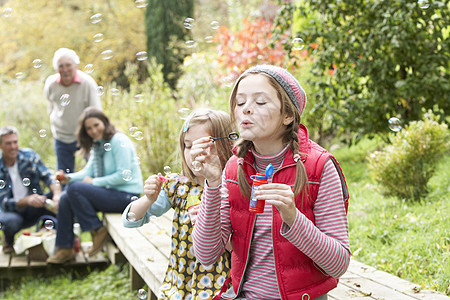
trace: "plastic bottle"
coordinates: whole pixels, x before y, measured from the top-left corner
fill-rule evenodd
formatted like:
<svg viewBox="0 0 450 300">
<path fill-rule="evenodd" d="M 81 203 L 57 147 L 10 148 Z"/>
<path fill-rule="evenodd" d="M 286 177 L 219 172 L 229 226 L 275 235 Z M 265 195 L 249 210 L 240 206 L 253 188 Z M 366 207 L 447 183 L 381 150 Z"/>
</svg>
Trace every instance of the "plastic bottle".
<svg viewBox="0 0 450 300">
<path fill-rule="evenodd" d="M 80 252 L 81 248 L 81 228 L 79 223 L 75 223 L 73 224 L 74 240 L 74 249 L 76 253 Z"/>
<path fill-rule="evenodd" d="M 198 204 L 199 206 L 201 202 L 200 197 L 200 195 L 195 195 L 189 194 L 187 198 L 186 206 L 188 210 L 190 219 L 191 219 L 192 224 L 194 224 L 197 218 L 196 213 L 195 215 L 191 214 L 195 209 L 196 207 L 198 210 Z"/>
<path fill-rule="evenodd" d="M 265 200 L 256 200 L 255 192 L 261 185 L 266 184 L 268 183 L 267 178 L 264 173 L 257 173 L 257 174 L 250 177 L 253 179 L 253 183 L 250 201 L 249 210 L 250 212 L 257 213 L 262 213 L 264 212 Z"/>
</svg>

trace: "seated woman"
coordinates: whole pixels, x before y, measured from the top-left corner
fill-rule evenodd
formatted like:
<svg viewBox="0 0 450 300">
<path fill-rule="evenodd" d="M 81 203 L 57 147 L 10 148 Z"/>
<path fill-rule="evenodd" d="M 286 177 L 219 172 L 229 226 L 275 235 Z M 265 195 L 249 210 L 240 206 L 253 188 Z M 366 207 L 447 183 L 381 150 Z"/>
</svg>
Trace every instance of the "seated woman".
<svg viewBox="0 0 450 300">
<path fill-rule="evenodd" d="M 65 175 L 62 170 L 58 171 L 57 177 L 62 184 L 68 184 L 60 199 L 58 210 L 58 223 L 56 239 L 57 252 L 47 259 L 47 263 L 60 264 L 74 259 L 75 255 L 73 247 L 74 238 L 73 229 L 74 217 L 79 222 L 82 230 L 91 232 L 93 245 L 88 255 L 93 256 L 101 250 L 108 235 L 107 231 L 98 217 L 96 212 L 122 212 L 135 196 L 139 196 L 143 189 L 143 180 L 135 149 L 130 139 L 124 134 L 117 131 L 103 112 L 93 107 L 85 109 L 80 117 L 77 134 L 78 141 L 83 154 L 90 152 L 90 157 L 86 165 L 81 171 Z"/>
</svg>

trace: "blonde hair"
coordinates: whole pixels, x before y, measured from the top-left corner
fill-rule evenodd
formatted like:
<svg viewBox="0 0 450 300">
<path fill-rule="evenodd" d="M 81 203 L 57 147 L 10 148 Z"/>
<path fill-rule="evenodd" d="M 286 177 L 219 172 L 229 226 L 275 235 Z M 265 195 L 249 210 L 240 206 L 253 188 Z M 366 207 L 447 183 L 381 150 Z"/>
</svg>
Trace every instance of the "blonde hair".
<svg viewBox="0 0 450 300">
<path fill-rule="evenodd" d="M 293 154 L 301 154 L 299 151 L 299 141 L 297 133 L 298 131 L 301 119 L 301 114 L 292 102 L 286 92 L 278 83 L 274 78 L 262 72 L 256 71 L 247 72 L 239 78 L 234 87 L 229 102 L 231 119 L 235 124 L 235 117 L 234 112 L 236 105 L 236 96 L 238 87 L 241 80 L 252 75 L 260 74 L 266 77 L 271 85 L 277 92 L 277 98 L 280 100 L 281 104 L 280 112 L 282 116 L 293 116 L 294 118 L 292 122 L 288 125 L 283 125 L 281 117 L 279 127 L 284 128 L 284 132 L 282 134 L 282 139 L 283 145 L 290 145 L 290 148 Z M 303 191 L 306 193 L 307 183 L 308 183 L 306 170 L 301 160 L 299 159 L 296 164 L 296 178 L 294 186 L 294 196 Z M 250 197 L 251 191 L 251 187 L 246 178 L 242 165 L 238 165 L 238 181 L 240 190 L 243 195 Z M 244 158 L 248 152 L 253 146 L 253 142 L 241 139 L 237 143 L 237 156 L 240 158 Z"/>
<path fill-rule="evenodd" d="M 182 171 L 183 175 L 188 177 L 192 182 L 196 177 L 187 164 L 184 154 L 185 146 L 185 142 L 184 144 L 186 134 L 192 126 L 199 125 L 206 125 L 208 130 L 212 137 L 220 137 L 227 136 L 234 131 L 230 116 L 225 112 L 217 110 L 208 109 L 202 108 L 204 109 L 197 109 L 190 114 L 185 121 L 180 131 L 179 139 L 182 162 Z M 216 140 L 215 143 L 217 154 L 220 160 L 222 171 L 228 160 L 232 155 L 233 142 L 228 139 L 223 139 L 221 140 Z"/>
</svg>

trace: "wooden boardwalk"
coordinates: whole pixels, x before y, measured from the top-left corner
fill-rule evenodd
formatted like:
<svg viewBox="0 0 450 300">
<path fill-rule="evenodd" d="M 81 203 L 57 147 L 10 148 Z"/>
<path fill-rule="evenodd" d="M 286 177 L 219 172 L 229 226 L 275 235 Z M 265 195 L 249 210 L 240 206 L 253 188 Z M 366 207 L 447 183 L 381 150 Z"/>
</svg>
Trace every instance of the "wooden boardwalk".
<svg viewBox="0 0 450 300">
<path fill-rule="evenodd" d="M 91 270 L 94 268 L 106 268 L 110 263 L 103 253 L 100 253 L 93 257 L 89 257 L 85 252 L 81 251 L 75 256 L 75 261 L 61 265 L 54 265 L 48 264 L 44 261 L 39 261 L 31 260 L 28 254 L 16 255 L 5 254 L 1 251 L 3 246 L 0 246 L 0 280 L 11 280 L 23 277 L 24 276 L 32 276 L 39 275 L 39 277 L 46 276 L 52 276 L 60 272 L 69 272 L 73 271 L 82 272 L 85 270 Z M 83 243 L 82 249 L 88 249 L 90 242 Z"/>
<path fill-rule="evenodd" d="M 173 212 L 172 209 L 163 216 L 152 220 L 142 227 L 133 229 L 123 228 L 120 214 L 106 214 L 105 222 L 112 238 L 121 252 L 130 263 L 132 270 L 142 280 L 134 280 L 134 289 L 141 288 L 146 283 L 149 287 L 149 300 L 151 292 L 158 290 L 168 264 L 168 258 L 170 251 L 171 220 Z M 441 300 L 450 300 L 450 298 L 437 292 L 428 290 L 421 290 L 419 286 L 408 281 L 366 265 L 352 259 L 348 270 L 341 278 L 337 288 L 329 292 L 329 299 L 338 300 L 368 300 L 372 299 L 385 300 L 416 300 L 420 299 Z"/>
</svg>

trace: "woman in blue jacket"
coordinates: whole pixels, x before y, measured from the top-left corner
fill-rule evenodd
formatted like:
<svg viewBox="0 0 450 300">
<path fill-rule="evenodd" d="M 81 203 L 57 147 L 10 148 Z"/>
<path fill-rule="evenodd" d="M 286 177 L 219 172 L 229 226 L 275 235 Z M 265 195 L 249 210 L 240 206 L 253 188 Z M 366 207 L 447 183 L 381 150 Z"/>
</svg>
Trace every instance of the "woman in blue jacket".
<svg viewBox="0 0 450 300">
<path fill-rule="evenodd" d="M 91 232 L 93 245 L 89 253 L 91 257 L 100 251 L 108 235 L 106 230 L 96 212 L 122 212 L 131 201 L 133 197 L 139 196 L 143 189 L 143 180 L 135 149 L 130 139 L 124 134 L 117 131 L 103 112 L 93 107 L 88 107 L 80 117 L 77 136 L 80 147 L 83 154 L 90 152 L 90 157 L 85 167 L 80 172 L 65 174 L 61 169 L 56 177 L 63 184 L 69 183 L 60 199 L 58 210 L 58 223 L 56 239 L 56 253 L 47 259 L 47 263 L 60 264 L 74 259 L 75 255 L 73 247 L 74 238 L 73 229 L 74 217 L 79 222 L 82 230 Z"/>
</svg>

